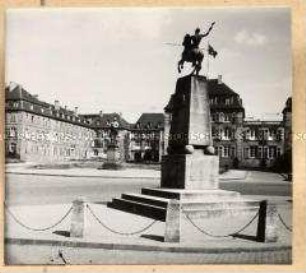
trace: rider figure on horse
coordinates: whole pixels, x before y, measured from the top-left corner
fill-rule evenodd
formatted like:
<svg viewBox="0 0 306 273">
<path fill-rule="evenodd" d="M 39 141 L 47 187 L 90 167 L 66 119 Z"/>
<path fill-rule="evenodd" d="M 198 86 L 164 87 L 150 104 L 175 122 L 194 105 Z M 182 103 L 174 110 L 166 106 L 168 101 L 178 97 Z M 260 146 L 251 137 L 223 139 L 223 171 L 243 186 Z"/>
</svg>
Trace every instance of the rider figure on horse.
<svg viewBox="0 0 306 273">
<path fill-rule="evenodd" d="M 178 66 L 178 70 L 180 74 L 181 70 L 183 68 L 184 61 L 191 62 L 193 67 L 195 67 L 196 74 L 198 74 L 201 69 L 201 64 L 203 60 L 204 56 L 203 52 L 202 51 L 199 47 L 201 41 L 204 37 L 208 36 L 213 27 L 215 23 L 214 21 L 207 32 L 203 34 L 200 33 L 200 28 L 197 28 L 192 36 L 188 34 L 185 35 L 182 45 L 184 46 L 184 50 L 182 54 L 182 59 L 179 61 Z"/>
</svg>

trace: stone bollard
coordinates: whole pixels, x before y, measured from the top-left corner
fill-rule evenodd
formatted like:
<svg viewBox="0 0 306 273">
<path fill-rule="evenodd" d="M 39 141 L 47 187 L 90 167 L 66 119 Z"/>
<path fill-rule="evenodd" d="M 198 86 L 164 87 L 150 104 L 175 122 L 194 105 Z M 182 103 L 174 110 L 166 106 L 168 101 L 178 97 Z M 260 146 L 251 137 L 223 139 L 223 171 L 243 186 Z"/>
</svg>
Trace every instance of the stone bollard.
<svg viewBox="0 0 306 273">
<path fill-rule="evenodd" d="M 277 208 L 276 204 L 269 203 L 267 200 L 260 201 L 259 216 L 257 230 L 257 235 L 256 237 L 258 241 L 263 242 L 277 242 L 278 238 L 277 223 L 278 220 L 277 215 Z"/>
<path fill-rule="evenodd" d="M 166 216 L 166 223 L 164 241 L 167 242 L 180 242 L 181 228 L 181 205 L 179 200 L 171 199 L 168 203 L 167 207 Z"/>
<path fill-rule="evenodd" d="M 70 237 L 76 237 L 81 238 L 83 237 L 84 229 L 84 200 L 80 198 L 73 201 L 72 210 L 71 222 L 70 233 Z"/>
</svg>

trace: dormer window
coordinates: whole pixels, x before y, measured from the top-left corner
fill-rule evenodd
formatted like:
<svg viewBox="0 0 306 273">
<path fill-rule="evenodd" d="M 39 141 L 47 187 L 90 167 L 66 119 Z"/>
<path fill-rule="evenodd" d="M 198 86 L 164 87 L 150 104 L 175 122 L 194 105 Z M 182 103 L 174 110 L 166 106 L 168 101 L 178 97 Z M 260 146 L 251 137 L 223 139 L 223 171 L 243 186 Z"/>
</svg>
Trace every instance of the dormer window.
<svg viewBox="0 0 306 273">
<path fill-rule="evenodd" d="M 34 109 L 34 105 L 32 104 L 30 104 L 30 110 L 33 110 Z"/>
</svg>

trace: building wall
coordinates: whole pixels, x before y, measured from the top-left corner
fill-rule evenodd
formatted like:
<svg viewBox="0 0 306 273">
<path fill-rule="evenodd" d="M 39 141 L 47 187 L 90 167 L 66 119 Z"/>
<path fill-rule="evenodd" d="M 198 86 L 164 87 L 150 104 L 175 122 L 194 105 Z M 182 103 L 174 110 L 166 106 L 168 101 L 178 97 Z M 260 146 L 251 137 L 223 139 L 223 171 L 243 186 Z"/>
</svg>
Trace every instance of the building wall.
<svg viewBox="0 0 306 273">
<path fill-rule="evenodd" d="M 143 161 L 160 162 L 163 154 L 164 156 L 164 136 L 165 134 L 163 129 L 158 130 L 142 129 L 133 129 L 130 133 L 129 157 L 129 160 L 139 162 Z"/>
<path fill-rule="evenodd" d="M 74 159 L 82 159 L 90 157 L 93 151 L 93 141 L 96 134 L 94 130 L 73 124 L 23 111 L 6 112 L 6 155 L 22 159 L 20 160 L 37 162 L 62 161 Z M 12 150 L 14 146 L 16 147 L 14 153 Z"/>
</svg>

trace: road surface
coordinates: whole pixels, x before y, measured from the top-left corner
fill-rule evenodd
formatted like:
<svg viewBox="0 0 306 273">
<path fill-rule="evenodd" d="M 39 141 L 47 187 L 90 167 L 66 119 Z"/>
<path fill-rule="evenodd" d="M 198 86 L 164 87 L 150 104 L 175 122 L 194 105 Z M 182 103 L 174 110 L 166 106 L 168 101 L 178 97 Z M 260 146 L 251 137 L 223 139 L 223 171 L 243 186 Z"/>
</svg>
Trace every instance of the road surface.
<svg viewBox="0 0 306 273">
<path fill-rule="evenodd" d="M 10 205 L 28 205 L 51 204 L 70 203 L 78 197 L 83 196 L 90 202 L 104 202 L 109 201 L 115 197 L 119 197 L 121 193 L 132 192 L 139 192 L 142 187 L 159 187 L 160 183 L 159 178 L 124 178 L 76 177 L 47 176 L 37 175 L 7 174 L 6 185 L 6 202 Z M 225 190 L 229 190 L 238 191 L 246 195 L 288 196 L 291 196 L 291 183 L 275 180 L 271 181 L 271 176 L 269 173 L 251 172 L 247 180 L 221 182 L 220 187 Z"/>
</svg>

